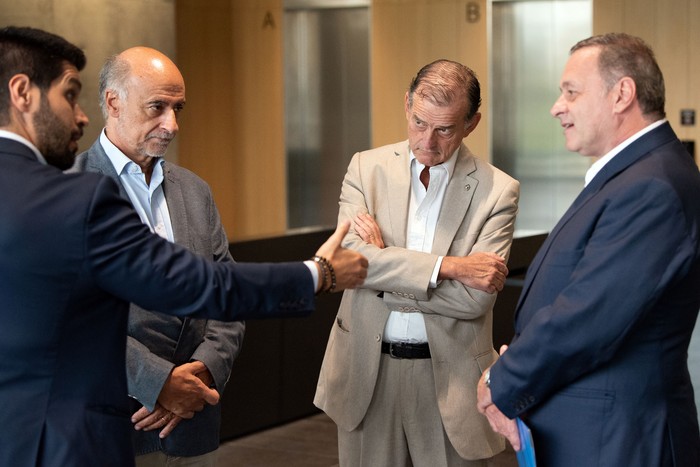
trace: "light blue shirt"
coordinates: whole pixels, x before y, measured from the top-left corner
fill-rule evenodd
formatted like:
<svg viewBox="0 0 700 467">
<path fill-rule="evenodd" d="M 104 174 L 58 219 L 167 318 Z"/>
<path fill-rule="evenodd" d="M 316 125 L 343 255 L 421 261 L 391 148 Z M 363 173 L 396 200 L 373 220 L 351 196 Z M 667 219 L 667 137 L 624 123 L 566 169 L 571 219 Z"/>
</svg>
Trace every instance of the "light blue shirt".
<svg viewBox="0 0 700 467">
<path fill-rule="evenodd" d="M 171 220 L 162 185 L 164 180 L 163 167 L 164 160 L 160 158 L 155 162 L 151 176 L 150 183 L 146 182 L 145 175 L 140 166 L 127 157 L 110 141 L 103 130 L 100 136 L 100 143 L 115 169 L 122 185 L 127 193 L 132 204 L 144 224 L 148 226 L 153 232 L 173 243 L 174 239 Z"/>
</svg>

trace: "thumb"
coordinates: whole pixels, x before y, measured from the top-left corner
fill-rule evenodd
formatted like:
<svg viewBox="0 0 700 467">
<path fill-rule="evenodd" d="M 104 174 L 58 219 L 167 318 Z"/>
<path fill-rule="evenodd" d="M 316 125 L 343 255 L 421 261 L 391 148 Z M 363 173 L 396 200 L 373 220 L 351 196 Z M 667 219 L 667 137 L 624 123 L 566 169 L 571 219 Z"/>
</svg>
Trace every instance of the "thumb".
<svg viewBox="0 0 700 467">
<path fill-rule="evenodd" d="M 203 397 L 206 403 L 210 405 L 214 405 L 218 403 L 220 398 L 219 393 L 215 390 L 210 388 L 206 388 L 203 393 Z"/>
<path fill-rule="evenodd" d="M 186 363 L 182 365 L 183 369 L 186 368 L 188 372 L 195 375 L 207 369 L 206 365 L 203 362 L 195 360 L 194 361 Z"/>
<path fill-rule="evenodd" d="M 339 247 L 343 239 L 348 232 L 350 227 L 350 222 L 351 221 L 347 220 L 340 223 L 337 227 L 335 231 L 321 246 L 317 251 L 317 255 L 327 257 L 331 256 Z"/>
</svg>

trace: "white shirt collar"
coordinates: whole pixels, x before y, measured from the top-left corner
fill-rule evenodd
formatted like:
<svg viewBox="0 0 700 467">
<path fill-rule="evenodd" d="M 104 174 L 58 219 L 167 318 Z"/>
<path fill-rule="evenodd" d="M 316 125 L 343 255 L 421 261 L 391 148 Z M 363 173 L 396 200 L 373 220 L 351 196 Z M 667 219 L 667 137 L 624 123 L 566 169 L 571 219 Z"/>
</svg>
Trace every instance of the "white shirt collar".
<svg viewBox="0 0 700 467">
<path fill-rule="evenodd" d="M 130 164 L 138 165 L 130 159 L 118 148 L 110 141 L 106 134 L 106 129 L 103 129 L 100 135 L 100 143 L 115 169 L 118 175 L 124 173 L 126 167 Z M 164 161 L 164 159 L 159 157 L 157 163 L 161 165 Z"/>
<path fill-rule="evenodd" d="M 0 130 L 0 137 L 10 139 L 16 141 L 29 147 L 36 156 L 41 164 L 48 165 L 46 160 L 37 148 L 30 141 L 16 133 L 5 130 Z"/>
<path fill-rule="evenodd" d="M 612 158 L 619 153 L 633 142 L 641 137 L 645 134 L 660 126 L 668 120 L 666 119 L 661 119 L 647 126 L 628 138 L 595 162 L 591 166 L 586 173 L 584 186 L 587 186 L 593 179 Z"/>
<path fill-rule="evenodd" d="M 454 171 L 456 165 L 457 155 L 461 148 L 461 144 L 453 153 L 448 160 L 433 167 L 440 167 L 447 171 L 447 181 L 449 182 Z M 415 167 L 419 175 L 425 165 L 420 163 L 416 158 L 412 150 L 409 147 L 410 158 L 408 163 L 412 165 L 415 159 Z"/>
</svg>

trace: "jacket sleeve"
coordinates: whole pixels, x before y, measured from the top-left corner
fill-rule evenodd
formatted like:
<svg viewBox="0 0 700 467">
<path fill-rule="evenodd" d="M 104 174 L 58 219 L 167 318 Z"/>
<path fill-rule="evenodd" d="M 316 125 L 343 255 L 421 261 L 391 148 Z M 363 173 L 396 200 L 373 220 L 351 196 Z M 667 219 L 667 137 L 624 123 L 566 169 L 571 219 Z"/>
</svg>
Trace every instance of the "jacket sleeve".
<svg viewBox="0 0 700 467">
<path fill-rule="evenodd" d="M 147 347 L 131 336 L 127 336 L 126 362 L 127 380 L 129 396 L 137 400 L 150 411 L 153 411 L 162 388 L 175 365 L 151 352 Z"/>
<path fill-rule="evenodd" d="M 305 316 L 312 312 L 315 305 L 314 288 L 311 273 L 302 261 L 283 263 L 231 263 L 213 262 L 153 234 L 142 223 L 127 201 L 120 197 L 113 181 L 105 178 L 96 187 L 86 218 L 85 268 L 100 289 L 123 300 L 134 303 L 144 308 L 176 316 L 188 316 L 233 321 L 242 319 Z"/>
</svg>

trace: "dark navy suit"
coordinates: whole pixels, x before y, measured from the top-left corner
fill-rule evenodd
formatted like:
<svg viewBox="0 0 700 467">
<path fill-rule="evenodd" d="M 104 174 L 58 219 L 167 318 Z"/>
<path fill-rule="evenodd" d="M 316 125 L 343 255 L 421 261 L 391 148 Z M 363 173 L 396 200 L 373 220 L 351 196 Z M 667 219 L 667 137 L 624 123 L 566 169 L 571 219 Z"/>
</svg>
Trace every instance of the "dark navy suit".
<svg viewBox="0 0 700 467">
<path fill-rule="evenodd" d="M 693 393 L 687 366 L 687 350 L 700 305 L 700 178 L 697 167 L 667 122 L 638 139 L 610 160 L 581 193 L 545 241 L 529 269 L 516 313 L 516 334 L 508 350 L 491 369 L 491 389 L 494 402 L 508 417 L 521 416 L 532 428 L 539 467 L 636 466 L 700 466 L 700 439 Z"/>
<path fill-rule="evenodd" d="M 310 271 L 300 262 L 280 265 L 212 263 L 150 233 L 119 191 L 114 179 L 91 173 L 65 174 L 56 168 L 41 164 L 26 145 L 4 138 L 0 138 L 0 466 L 125 466 L 134 465 L 125 370 L 125 356 L 128 303 L 133 302 L 145 308 L 180 315 L 232 319 L 306 315 L 314 308 L 314 294 Z"/>
</svg>

